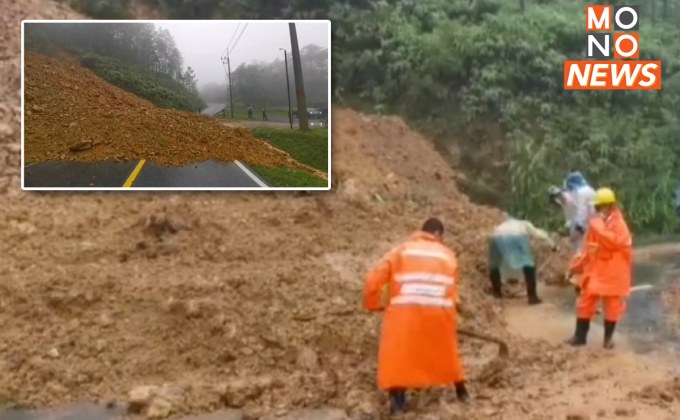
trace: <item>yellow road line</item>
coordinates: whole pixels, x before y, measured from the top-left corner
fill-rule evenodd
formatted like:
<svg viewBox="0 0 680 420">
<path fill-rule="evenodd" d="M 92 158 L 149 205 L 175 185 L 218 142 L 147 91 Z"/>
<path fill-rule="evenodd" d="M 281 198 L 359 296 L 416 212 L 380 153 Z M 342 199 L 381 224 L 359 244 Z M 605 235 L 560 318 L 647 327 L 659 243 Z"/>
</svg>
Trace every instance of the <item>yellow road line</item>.
<svg viewBox="0 0 680 420">
<path fill-rule="evenodd" d="M 145 159 L 141 159 L 134 169 L 125 182 L 123 186 L 123 188 L 129 188 L 131 187 L 142 168 L 145 163 Z"/>
</svg>

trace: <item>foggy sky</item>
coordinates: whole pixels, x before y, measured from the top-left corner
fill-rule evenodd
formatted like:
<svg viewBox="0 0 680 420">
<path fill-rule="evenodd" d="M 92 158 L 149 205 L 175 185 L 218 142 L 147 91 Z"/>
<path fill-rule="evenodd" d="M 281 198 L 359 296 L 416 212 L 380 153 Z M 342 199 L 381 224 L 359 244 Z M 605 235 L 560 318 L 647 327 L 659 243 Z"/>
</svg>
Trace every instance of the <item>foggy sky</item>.
<svg viewBox="0 0 680 420">
<path fill-rule="evenodd" d="M 220 59 L 239 23 L 241 23 L 232 45 L 247 22 L 248 26 L 231 53 L 230 57 L 232 73 L 240 64 L 258 61 L 269 62 L 284 56 L 280 48 L 288 49 L 288 58 L 291 59 L 290 50 L 290 39 L 288 23 L 284 21 L 262 22 L 234 21 L 207 21 L 197 22 L 175 21 L 155 22 L 157 27 L 169 30 L 175 40 L 183 58 L 183 69 L 190 65 L 194 70 L 200 86 L 211 82 L 224 83 L 226 79 L 224 68 Z M 328 49 L 328 22 L 297 22 L 296 27 L 300 49 L 309 44 L 315 44 Z"/>
</svg>

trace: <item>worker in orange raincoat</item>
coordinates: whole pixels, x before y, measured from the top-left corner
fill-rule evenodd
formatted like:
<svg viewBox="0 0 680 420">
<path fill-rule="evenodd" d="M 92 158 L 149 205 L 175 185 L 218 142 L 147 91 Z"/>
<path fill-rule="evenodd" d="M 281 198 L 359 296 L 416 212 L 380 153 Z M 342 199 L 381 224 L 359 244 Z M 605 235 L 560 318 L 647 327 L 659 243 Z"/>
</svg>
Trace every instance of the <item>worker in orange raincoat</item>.
<svg viewBox="0 0 680 420">
<path fill-rule="evenodd" d="M 580 282 L 580 292 L 577 308 L 577 321 L 574 336 L 566 342 L 573 346 L 585 345 L 591 319 L 595 314 L 597 303 L 602 300 L 604 308 L 604 347 L 609 349 L 614 347 L 612 339 L 615 328 L 625 311 L 625 300 L 630 294 L 632 271 L 632 237 L 621 210 L 617 207 L 615 193 L 610 188 L 599 188 L 596 193 L 594 203 L 597 214 L 590 219 L 585 235 L 583 249 L 575 256 L 570 265 L 570 272 L 581 275 Z"/>
<path fill-rule="evenodd" d="M 429 218 L 419 231 L 413 234 L 408 241 L 390 251 L 368 274 L 364 289 L 363 306 L 370 311 L 384 311 L 379 350 L 378 372 L 377 376 L 379 388 L 390 392 L 391 413 L 396 414 L 405 411 L 407 389 L 454 385 L 459 400 L 464 402 L 469 399 L 464 380 L 464 373 L 458 349 L 456 307 L 458 303 L 458 263 L 454 252 L 441 243 L 445 227 L 439 219 Z M 384 303 L 381 295 L 385 287 L 388 292 L 388 301 Z"/>
</svg>

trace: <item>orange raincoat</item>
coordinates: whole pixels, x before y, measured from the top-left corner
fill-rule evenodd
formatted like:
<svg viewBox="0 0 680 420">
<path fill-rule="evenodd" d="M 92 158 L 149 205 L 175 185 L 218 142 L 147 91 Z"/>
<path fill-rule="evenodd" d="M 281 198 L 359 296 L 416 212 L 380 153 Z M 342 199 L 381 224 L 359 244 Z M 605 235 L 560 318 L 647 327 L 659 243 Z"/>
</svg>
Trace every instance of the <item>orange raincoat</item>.
<svg viewBox="0 0 680 420">
<path fill-rule="evenodd" d="M 434 235 L 424 232 L 415 232 L 408 241 L 389 252 L 369 274 L 365 284 L 363 302 L 364 308 L 371 311 L 385 311 L 381 332 L 378 369 L 378 385 L 380 389 L 401 388 L 423 388 L 441 385 L 446 386 L 464 380 L 464 373 L 459 354 L 456 329 L 456 305 L 458 301 L 458 264 L 455 254 Z M 386 285 L 389 289 L 389 301 L 384 309 L 381 300 L 381 291 Z"/>
<path fill-rule="evenodd" d="M 593 217 L 590 222 L 585 236 L 583 250 L 575 256 L 570 265 L 570 270 L 574 273 L 581 274 L 581 293 L 578 306 L 579 317 L 591 319 L 595 311 L 595 307 L 599 298 L 603 298 L 605 307 L 605 319 L 612 321 L 618 321 L 625 309 L 624 298 L 630 294 L 632 275 L 632 262 L 633 258 L 631 234 L 620 210 L 616 207 L 606 219 L 599 217 Z"/>
</svg>

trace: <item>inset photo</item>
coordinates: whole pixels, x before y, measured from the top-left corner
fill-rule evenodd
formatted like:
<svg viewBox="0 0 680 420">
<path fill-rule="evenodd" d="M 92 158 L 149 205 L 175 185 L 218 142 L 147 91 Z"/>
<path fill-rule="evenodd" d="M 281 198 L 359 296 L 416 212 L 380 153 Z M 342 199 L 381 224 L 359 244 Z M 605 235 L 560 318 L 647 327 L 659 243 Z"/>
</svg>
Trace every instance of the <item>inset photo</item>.
<svg viewBox="0 0 680 420">
<path fill-rule="evenodd" d="M 108 190 L 127 189 L 152 190 L 330 190 L 330 124 L 330 21 L 171 21 L 28 21 L 22 21 L 22 188 L 26 190 Z"/>
</svg>

